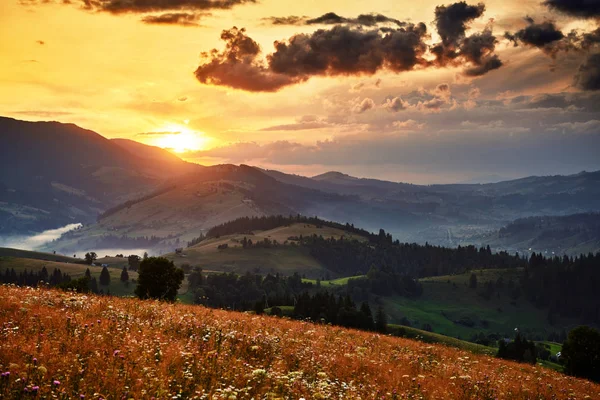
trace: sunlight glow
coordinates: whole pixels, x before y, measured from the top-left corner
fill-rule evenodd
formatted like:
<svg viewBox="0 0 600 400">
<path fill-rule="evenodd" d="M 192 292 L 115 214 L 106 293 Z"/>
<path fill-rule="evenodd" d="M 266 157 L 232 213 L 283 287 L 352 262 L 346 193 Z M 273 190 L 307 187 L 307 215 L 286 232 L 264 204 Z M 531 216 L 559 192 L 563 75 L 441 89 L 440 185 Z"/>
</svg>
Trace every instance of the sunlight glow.
<svg viewBox="0 0 600 400">
<path fill-rule="evenodd" d="M 205 149 L 206 145 L 210 140 L 203 132 L 197 132 L 183 126 L 174 124 L 168 124 L 161 131 L 171 133 L 166 133 L 155 139 L 154 144 L 159 147 L 172 150 L 178 153 L 183 153 L 187 151 L 195 151 Z"/>
</svg>

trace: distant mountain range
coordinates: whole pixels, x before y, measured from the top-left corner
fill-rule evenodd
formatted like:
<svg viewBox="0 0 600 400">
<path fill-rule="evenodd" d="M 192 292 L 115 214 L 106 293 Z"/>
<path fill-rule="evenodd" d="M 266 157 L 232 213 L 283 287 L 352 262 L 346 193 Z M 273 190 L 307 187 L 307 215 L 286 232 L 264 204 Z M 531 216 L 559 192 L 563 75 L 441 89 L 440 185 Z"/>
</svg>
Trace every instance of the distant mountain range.
<svg viewBox="0 0 600 400">
<path fill-rule="evenodd" d="M 473 242 L 482 245 L 489 245 L 495 249 L 501 249 L 528 255 L 534 252 L 549 256 L 556 255 L 560 256 L 565 255 L 573 256 L 584 254 L 600 252 L 600 213 L 584 213 L 565 216 L 539 216 L 519 219 L 492 233 L 474 238 Z"/>
<path fill-rule="evenodd" d="M 382 228 L 401 240 L 456 245 L 481 234 L 493 232 L 519 218 L 548 215 L 557 216 L 600 211 L 600 172 L 584 172 L 576 175 L 533 177 L 488 184 L 418 185 L 352 177 L 339 172 L 330 172 L 310 178 L 247 166 L 223 165 L 207 167 L 185 162 L 165 150 L 122 139 L 109 140 L 96 133 L 73 125 L 54 122 L 26 122 L 0 117 L 0 235 L 25 234 L 81 221 L 87 227 L 64 242 L 65 249 L 82 245 L 81 240 L 97 241 L 107 237 L 156 237 L 155 241 L 169 246 L 177 240 L 184 241 L 217 224 L 242 216 L 281 214 L 300 214 L 353 224 L 371 230 Z"/>
</svg>

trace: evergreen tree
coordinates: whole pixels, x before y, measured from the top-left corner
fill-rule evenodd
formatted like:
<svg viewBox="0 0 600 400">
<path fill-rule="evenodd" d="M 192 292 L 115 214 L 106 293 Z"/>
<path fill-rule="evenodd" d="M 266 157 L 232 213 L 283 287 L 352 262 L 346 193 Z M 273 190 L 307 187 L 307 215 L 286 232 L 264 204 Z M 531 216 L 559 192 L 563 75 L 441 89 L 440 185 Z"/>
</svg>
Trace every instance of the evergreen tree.
<svg viewBox="0 0 600 400">
<path fill-rule="evenodd" d="M 121 274 L 120 278 L 121 282 L 128 282 L 129 280 L 129 275 L 126 267 L 124 266 L 122 271 Z"/>
<path fill-rule="evenodd" d="M 469 287 L 473 289 L 477 288 L 477 278 L 475 273 L 472 273 L 469 280 Z"/>
<path fill-rule="evenodd" d="M 106 286 L 110 285 L 111 278 L 110 276 L 110 272 L 109 272 L 107 267 L 103 267 L 100 275 L 99 280 L 100 285 Z"/>
<path fill-rule="evenodd" d="M 89 287 L 91 292 L 96 294 L 99 293 L 98 284 L 96 277 L 92 277 L 90 281 L 89 282 Z"/>
<path fill-rule="evenodd" d="M 384 311 L 383 307 L 379 306 L 377 312 L 376 316 L 375 327 L 376 331 L 382 333 L 386 333 L 387 329 L 387 317 Z"/>
</svg>

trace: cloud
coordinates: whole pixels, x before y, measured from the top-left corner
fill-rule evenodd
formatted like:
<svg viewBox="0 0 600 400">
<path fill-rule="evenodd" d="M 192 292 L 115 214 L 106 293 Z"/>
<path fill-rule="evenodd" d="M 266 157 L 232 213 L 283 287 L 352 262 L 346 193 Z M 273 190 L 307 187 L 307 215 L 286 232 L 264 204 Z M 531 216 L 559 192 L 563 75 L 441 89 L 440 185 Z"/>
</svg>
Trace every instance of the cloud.
<svg viewBox="0 0 600 400">
<path fill-rule="evenodd" d="M 74 114 L 72 112 L 64 111 L 58 111 L 38 110 L 24 110 L 20 111 L 16 111 L 12 114 L 18 114 L 22 115 L 38 117 L 47 118 L 51 118 L 65 116 Z"/>
<path fill-rule="evenodd" d="M 400 97 L 395 97 L 390 99 L 388 98 L 382 107 L 388 111 L 393 112 L 398 112 L 404 110 L 406 110 L 410 105 L 409 103 L 405 101 Z"/>
<path fill-rule="evenodd" d="M 600 53 L 590 54 L 579 68 L 574 79 L 576 87 L 588 91 L 595 91 L 600 90 Z"/>
<path fill-rule="evenodd" d="M 202 83 L 228 87 L 250 91 L 263 92 L 272 92 L 307 79 L 306 77 L 293 77 L 283 74 L 273 72 L 257 58 L 261 51 L 258 44 L 245 34 L 245 28 L 240 29 L 234 27 L 229 30 L 224 30 L 221 35 L 221 39 L 227 44 L 225 48 L 221 53 L 215 49 L 202 55 L 210 60 L 199 66 L 195 72 L 196 79 Z"/>
<path fill-rule="evenodd" d="M 164 13 L 166 14 L 153 15 L 149 15 L 142 18 L 142 22 L 149 24 L 158 24 L 190 26 L 199 26 L 198 21 L 201 17 L 206 16 L 210 16 L 210 13 Z"/>
<path fill-rule="evenodd" d="M 438 6 L 435 10 L 435 21 L 438 34 L 442 37 L 442 42 L 434 45 L 429 50 L 436 56 L 435 64 L 439 67 L 462 65 L 468 63 L 463 72 L 465 76 L 476 77 L 481 76 L 493 70 L 500 68 L 503 64 L 499 57 L 494 53 L 497 42 L 496 38 L 493 34 L 491 23 L 480 33 L 475 33 L 466 38 L 466 31 L 472 21 L 482 16 L 485 10 L 485 4 L 469 5 L 464 1 L 445 6 Z"/>
<path fill-rule="evenodd" d="M 410 119 L 411 120 L 399 121 L 394 121 L 392 124 L 393 127 L 399 130 L 406 131 L 410 131 L 421 130 L 427 125 L 424 123 L 420 123 L 414 120 Z"/>
<path fill-rule="evenodd" d="M 321 29 L 309 34 L 297 34 L 285 41 L 275 41 L 275 51 L 266 57 L 266 63 L 259 58 L 261 51 L 259 45 L 245 34 L 245 29 L 233 28 L 222 32 L 221 39 L 227 43 L 222 53 L 215 49 L 204 55 L 207 61 L 199 66 L 195 74 L 200 83 L 217 85 L 250 91 L 263 92 L 276 91 L 286 86 L 303 82 L 314 76 L 372 75 L 384 69 L 394 72 L 408 71 L 429 65 L 424 56 L 428 46 L 423 41 L 426 36 L 426 26 L 422 24 L 412 24 L 383 33 L 378 30 L 366 30 L 352 29 L 346 26 L 336 26 L 330 29 Z"/>
<path fill-rule="evenodd" d="M 261 19 L 269 24 L 276 25 L 293 25 L 293 26 L 305 24 L 308 17 L 304 16 L 292 16 L 276 17 L 266 17 Z"/>
<path fill-rule="evenodd" d="M 558 29 L 553 21 L 545 21 L 541 23 L 536 23 L 532 18 L 527 17 L 528 26 L 512 34 L 509 32 L 505 32 L 505 38 L 513 42 L 516 47 L 520 44 L 536 47 L 542 50 L 546 53 L 553 56 L 561 49 L 560 43 L 566 38 L 563 32 Z"/>
<path fill-rule="evenodd" d="M 563 132 L 574 132 L 580 134 L 597 134 L 600 130 L 600 120 L 591 120 L 584 122 L 567 122 L 554 125 L 552 126 L 557 130 Z"/>
<path fill-rule="evenodd" d="M 279 125 L 272 126 L 261 129 L 261 131 L 290 131 L 307 130 L 323 128 L 334 125 L 317 117 L 313 115 L 307 115 L 298 119 L 296 123 Z"/>
<path fill-rule="evenodd" d="M 543 4 L 554 10 L 576 17 L 591 18 L 600 17 L 600 2 L 596 0 L 547 0 L 543 2 Z"/>
<path fill-rule="evenodd" d="M 446 6 L 437 6 L 435 10 L 435 21 L 438 33 L 442 39 L 443 46 L 457 47 L 460 40 L 464 38 L 467 27 L 467 23 L 482 16 L 485 10 L 485 6 L 483 3 L 473 6 L 463 1 Z"/>
<path fill-rule="evenodd" d="M 378 13 L 362 14 L 355 18 L 349 18 L 343 17 L 333 12 L 329 12 L 315 18 L 310 18 L 306 16 L 299 16 L 269 17 L 261 19 L 273 25 L 291 25 L 295 26 L 304 25 L 338 25 L 343 24 L 371 27 L 383 24 L 392 24 L 400 27 L 407 25 L 405 22 Z"/>
<path fill-rule="evenodd" d="M 353 108 L 353 112 L 359 114 L 363 113 L 374 108 L 375 108 L 375 102 L 370 98 L 366 98 L 361 101 L 356 103 L 354 107 Z"/>
<path fill-rule="evenodd" d="M 125 0 L 81 0 L 78 2 L 83 3 L 84 7 L 89 10 L 109 12 L 114 14 L 129 13 L 146 13 L 168 11 L 199 10 L 209 10 L 230 9 L 238 5 L 252 3 L 256 3 L 256 0 Z M 76 3 L 76 0 L 70 0 L 69 3 Z"/>
<path fill-rule="evenodd" d="M 218 10 L 229 10 L 238 5 L 255 4 L 258 0 L 21 0 L 20 3 L 27 6 L 49 4 L 76 5 L 79 9 L 96 12 L 106 12 L 114 15 L 133 14 L 147 14 L 140 20 L 146 24 L 197 26 L 197 22 L 201 17 L 212 15 L 207 11 Z"/>
</svg>

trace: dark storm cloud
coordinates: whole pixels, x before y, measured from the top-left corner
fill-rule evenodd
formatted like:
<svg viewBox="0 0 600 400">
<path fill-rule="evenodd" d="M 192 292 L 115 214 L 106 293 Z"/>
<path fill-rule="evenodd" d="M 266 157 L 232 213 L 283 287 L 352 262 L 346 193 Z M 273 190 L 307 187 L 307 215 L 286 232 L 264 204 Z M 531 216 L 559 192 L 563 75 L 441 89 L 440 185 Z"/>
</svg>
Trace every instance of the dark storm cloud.
<svg viewBox="0 0 600 400">
<path fill-rule="evenodd" d="M 358 30 L 343 26 L 336 26 L 330 29 L 321 29 L 309 34 L 299 34 L 292 36 L 289 40 L 275 43 L 275 52 L 268 56 L 270 68 L 275 72 L 293 76 L 328 75 L 346 75 L 373 74 L 379 70 L 385 68 L 392 71 L 408 71 L 427 63 L 423 57 L 428 47 L 424 42 L 426 35 L 426 28 L 424 24 L 418 24 L 396 29 L 391 32 L 382 34 L 377 30 Z"/>
<path fill-rule="evenodd" d="M 600 17 L 600 1 L 596 0 L 547 0 L 543 2 L 543 4 L 554 10 L 577 17 L 589 18 Z"/>
<path fill-rule="evenodd" d="M 208 13 L 197 14 L 195 13 L 164 13 L 166 14 L 154 15 L 150 15 L 142 18 L 142 22 L 149 24 L 160 24 L 190 26 L 198 26 L 198 20 L 203 16 L 209 16 L 212 14 Z"/>
<path fill-rule="evenodd" d="M 233 28 L 222 32 L 221 38 L 226 44 L 226 48 L 221 52 L 215 49 L 202 55 L 210 60 L 199 66 L 195 72 L 196 77 L 202 84 L 210 84 L 257 92 L 274 92 L 285 86 L 300 82 L 308 78 L 300 77 L 292 77 L 282 74 L 274 73 L 257 58 L 260 53 L 260 48 L 258 44 L 245 34 L 245 29 Z"/>
<path fill-rule="evenodd" d="M 494 52 L 497 41 L 492 32 L 491 25 L 487 27 L 481 32 L 465 37 L 470 22 L 482 16 L 485 11 L 485 5 L 481 3 L 474 5 L 470 5 L 465 2 L 458 2 L 447 6 L 438 6 L 435 10 L 435 22 L 438 33 L 442 39 L 441 43 L 433 45 L 430 50 L 436 57 L 435 63 L 438 67 L 457 66 L 466 63 L 470 64 L 463 71 L 463 75 L 474 77 L 481 76 L 491 71 L 499 68 L 504 64 Z"/>
<path fill-rule="evenodd" d="M 329 25 L 338 25 L 342 24 L 353 25 L 357 25 L 370 27 L 382 24 L 393 24 L 399 26 L 406 26 L 405 22 L 378 13 L 362 14 L 355 18 L 349 18 L 343 17 L 333 12 L 329 12 L 318 17 L 314 18 L 296 16 L 274 17 L 263 18 L 263 20 L 273 25 Z"/>
<path fill-rule="evenodd" d="M 485 10 L 485 6 L 482 2 L 474 6 L 462 1 L 446 6 L 437 6 L 435 10 L 435 21 L 438 32 L 442 39 L 442 43 L 446 46 L 452 45 L 456 46 L 461 39 L 464 38 L 467 27 L 467 23 L 482 16 Z"/>
<path fill-rule="evenodd" d="M 491 29 L 487 29 L 480 33 L 476 33 L 464 39 L 460 47 L 459 54 L 472 63 L 472 66 L 465 69 L 464 73 L 469 76 L 481 76 L 492 70 L 500 68 L 503 64 L 497 55 L 493 54 L 497 41 L 495 37 L 492 33 Z"/>
<path fill-rule="evenodd" d="M 596 53 L 588 56 L 588 57 L 580 67 L 575 77 L 575 85 L 581 89 L 588 91 L 595 91 L 600 90 L 600 53 Z"/>
<path fill-rule="evenodd" d="M 409 25 L 384 34 L 377 29 L 371 30 L 354 29 L 339 25 L 329 29 L 321 29 L 309 34 L 298 34 L 285 41 L 275 42 L 275 51 L 267 56 L 267 64 L 262 63 L 258 58 L 260 51 L 258 44 L 245 34 L 245 30 L 234 28 L 225 32 L 220 36 L 226 43 L 226 48 L 222 53 L 215 49 L 211 53 L 204 55 L 210 60 L 199 66 L 195 73 L 200 83 L 207 83 L 252 91 L 276 91 L 283 87 L 305 81 L 314 76 L 363 75 L 371 75 L 382 69 L 398 72 L 411 70 L 421 67 L 425 67 L 429 64 L 423 57 L 427 50 L 424 40 L 427 36 L 425 24 Z"/>
<path fill-rule="evenodd" d="M 562 31 L 557 28 L 554 22 L 550 21 L 545 21 L 541 23 L 536 23 L 532 18 L 527 17 L 528 26 L 514 33 L 506 32 L 504 36 L 516 46 L 520 44 L 536 47 L 541 49 L 548 54 L 554 55 L 564 47 L 566 38 Z"/>
</svg>

